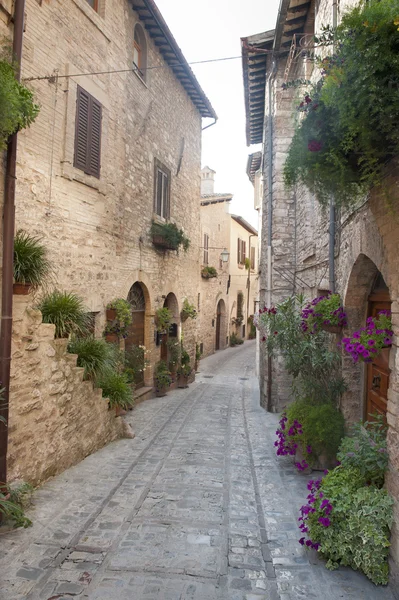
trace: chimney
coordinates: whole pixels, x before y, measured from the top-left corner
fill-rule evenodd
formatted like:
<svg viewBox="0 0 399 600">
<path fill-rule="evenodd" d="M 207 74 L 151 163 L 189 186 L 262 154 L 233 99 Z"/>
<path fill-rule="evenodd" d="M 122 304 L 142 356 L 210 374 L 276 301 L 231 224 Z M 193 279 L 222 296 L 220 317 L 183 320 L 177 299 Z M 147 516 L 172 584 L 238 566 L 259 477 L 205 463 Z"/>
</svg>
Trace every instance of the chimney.
<svg viewBox="0 0 399 600">
<path fill-rule="evenodd" d="M 207 166 L 201 170 L 201 195 L 214 194 L 215 176 L 216 172 Z"/>
</svg>

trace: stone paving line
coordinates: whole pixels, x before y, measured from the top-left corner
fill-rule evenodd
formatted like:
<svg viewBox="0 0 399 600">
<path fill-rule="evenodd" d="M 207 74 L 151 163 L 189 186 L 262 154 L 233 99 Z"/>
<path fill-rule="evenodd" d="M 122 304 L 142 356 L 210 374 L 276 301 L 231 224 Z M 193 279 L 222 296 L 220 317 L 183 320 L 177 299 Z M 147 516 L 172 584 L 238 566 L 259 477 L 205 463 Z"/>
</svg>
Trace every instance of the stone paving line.
<svg viewBox="0 0 399 600">
<path fill-rule="evenodd" d="M 137 406 L 127 417 L 137 435 L 134 439 L 116 441 L 44 485 L 34 493 L 34 505 L 30 512 L 34 527 L 0 536 L 0 600 L 69 600 L 74 597 L 95 600 L 279 600 L 319 599 L 394 600 L 390 589 L 376 587 L 360 574 L 344 568 L 331 572 L 298 544 L 299 531 L 297 527 L 298 510 L 307 494 L 305 476 L 297 474 L 291 461 L 276 458 L 273 445 L 278 417 L 260 409 L 258 387 L 254 376 L 255 344 L 250 342 L 241 347 L 225 350 L 203 360 L 195 383 L 185 390 L 175 390 L 164 398 L 151 400 Z"/>
</svg>

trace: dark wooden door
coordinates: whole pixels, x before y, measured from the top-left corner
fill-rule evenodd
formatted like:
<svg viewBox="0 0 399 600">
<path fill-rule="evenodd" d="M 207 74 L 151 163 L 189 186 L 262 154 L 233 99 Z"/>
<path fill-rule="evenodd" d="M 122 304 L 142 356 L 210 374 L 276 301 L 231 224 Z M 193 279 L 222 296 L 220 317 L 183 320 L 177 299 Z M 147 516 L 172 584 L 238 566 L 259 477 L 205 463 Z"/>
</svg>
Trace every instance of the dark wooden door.
<svg viewBox="0 0 399 600">
<path fill-rule="evenodd" d="M 132 311 L 132 323 L 128 330 L 128 336 L 125 340 L 125 349 L 128 353 L 132 348 L 132 346 L 144 346 L 145 317 L 145 310 L 141 311 Z M 141 365 L 136 360 L 135 369 L 136 372 L 135 377 L 135 384 L 136 388 L 144 387 L 144 358 Z"/>
<path fill-rule="evenodd" d="M 221 320 L 222 316 L 220 303 L 219 302 L 217 309 L 216 330 L 216 337 L 215 350 L 219 350 L 221 346 L 220 342 L 221 326 Z"/>
<path fill-rule="evenodd" d="M 384 348 L 379 355 L 373 358 L 373 362 L 367 364 L 366 401 L 366 409 L 365 420 L 371 420 L 370 415 L 379 414 L 385 417 L 387 412 L 387 394 L 389 386 L 389 377 L 390 373 L 389 366 L 389 358 L 390 348 Z M 378 312 L 382 310 L 391 310 L 391 303 L 388 296 L 385 293 L 377 294 L 370 295 L 369 302 L 369 316 L 377 316 Z"/>
</svg>

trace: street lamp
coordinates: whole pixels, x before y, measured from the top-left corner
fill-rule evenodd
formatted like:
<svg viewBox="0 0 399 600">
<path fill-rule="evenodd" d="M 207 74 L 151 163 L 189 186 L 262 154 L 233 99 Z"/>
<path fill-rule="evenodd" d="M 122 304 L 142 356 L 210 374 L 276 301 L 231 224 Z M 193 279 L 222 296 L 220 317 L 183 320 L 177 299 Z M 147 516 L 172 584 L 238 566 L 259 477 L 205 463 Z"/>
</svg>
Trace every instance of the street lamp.
<svg viewBox="0 0 399 600">
<path fill-rule="evenodd" d="M 227 263 L 229 259 L 230 254 L 226 248 L 224 248 L 220 256 L 223 263 Z"/>
</svg>

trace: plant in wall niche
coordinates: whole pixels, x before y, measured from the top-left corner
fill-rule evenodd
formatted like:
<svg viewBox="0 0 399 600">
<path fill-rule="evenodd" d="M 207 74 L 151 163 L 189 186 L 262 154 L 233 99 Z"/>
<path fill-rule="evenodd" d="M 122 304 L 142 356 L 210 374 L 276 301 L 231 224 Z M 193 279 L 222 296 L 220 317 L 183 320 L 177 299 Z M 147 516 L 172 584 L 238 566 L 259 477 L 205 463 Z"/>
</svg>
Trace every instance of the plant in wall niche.
<svg viewBox="0 0 399 600">
<path fill-rule="evenodd" d="M 90 320 L 89 315 L 83 301 L 79 296 L 72 292 L 62 292 L 58 290 L 54 291 L 44 296 L 36 307 L 41 311 L 43 323 L 55 324 L 55 338 L 67 338 L 71 334 L 81 335 L 86 333 L 90 324 Z"/>
<path fill-rule="evenodd" d="M 121 409 L 126 410 L 133 406 L 134 402 L 132 389 L 129 383 L 127 373 L 120 373 L 112 369 L 108 369 L 100 375 L 97 380 L 97 386 L 102 389 L 102 396 L 108 399 L 110 408 Z"/>
<path fill-rule="evenodd" d="M 388 563 L 390 530 L 393 519 L 393 500 L 385 490 L 368 484 L 360 471 L 354 467 L 339 466 L 329 472 L 320 480 L 311 480 L 308 485 L 309 494 L 307 498 L 308 502 L 301 508 L 299 520 L 301 533 L 300 544 L 313 548 L 327 561 L 326 566 L 330 569 L 335 569 L 341 564 L 361 571 L 376 584 L 388 584 Z"/>
<path fill-rule="evenodd" d="M 317 330 L 323 329 L 331 333 L 339 333 L 343 327 L 347 325 L 347 319 L 346 314 L 343 308 L 339 294 L 333 294 L 330 292 L 326 295 L 315 298 L 302 309 L 302 324 L 301 322 L 302 331 L 312 333 Z"/>
<path fill-rule="evenodd" d="M 298 125 L 289 150 L 284 173 L 287 185 L 303 184 L 316 194 L 318 200 L 326 204 L 333 193 L 336 203 L 349 205 L 373 186 L 382 185 L 386 163 L 399 154 L 399 136 L 395 124 L 399 119 L 399 64 L 398 55 L 399 33 L 397 24 L 398 8 L 395 0 L 370 0 L 343 14 L 341 23 L 334 32 L 326 28 L 316 43 L 323 47 L 331 45 L 335 38 L 335 53 L 319 59 L 320 80 L 314 87 L 307 87 L 299 107 Z"/>
<path fill-rule="evenodd" d="M 107 343 L 102 339 L 96 339 L 90 335 L 90 337 L 80 338 L 76 337 L 72 338 L 68 345 L 68 352 L 78 355 L 77 366 L 84 368 L 84 379 L 90 379 L 94 381 L 104 373 L 108 369 L 116 368 L 117 357 L 113 346 Z"/>
<path fill-rule="evenodd" d="M 350 338 L 342 338 L 342 345 L 344 350 L 352 356 L 354 362 L 362 361 L 365 362 L 372 362 L 374 356 L 377 356 L 383 348 L 391 346 L 393 336 L 391 315 L 390 311 L 383 310 L 378 313 L 377 317 L 370 317 L 367 319 L 366 326 L 354 332 Z"/>
<path fill-rule="evenodd" d="M 160 223 L 153 221 L 151 227 L 152 240 L 154 245 L 169 250 L 179 251 L 181 245 L 186 253 L 190 245 L 190 241 L 184 234 L 183 230 L 178 228 L 174 223 Z"/>
<path fill-rule="evenodd" d="M 156 310 L 155 316 L 155 320 L 157 331 L 161 333 L 166 333 L 173 319 L 173 315 L 171 311 L 166 307 L 160 308 Z"/>
<path fill-rule="evenodd" d="M 48 257 L 48 250 L 42 243 L 40 238 L 33 236 L 22 230 L 18 230 L 15 236 L 14 243 L 14 258 L 13 260 L 14 282 L 13 290 L 15 294 L 27 294 L 31 288 L 35 289 L 47 281 L 52 271 L 51 263 Z"/>
<path fill-rule="evenodd" d="M 181 317 L 182 321 L 184 321 L 189 318 L 196 319 L 197 317 L 197 311 L 195 308 L 195 306 L 189 303 L 188 299 L 184 299 L 183 305 L 181 313 Z"/>
<path fill-rule="evenodd" d="M 210 266 L 206 266 L 202 268 L 201 274 L 202 278 L 206 279 L 215 278 L 217 277 L 217 271 L 215 267 Z"/>
<path fill-rule="evenodd" d="M 0 151 L 5 149 L 8 137 L 20 130 L 29 127 L 35 120 L 39 112 L 39 107 L 34 101 L 33 93 L 25 86 L 17 81 L 15 77 L 16 65 L 11 62 L 12 51 L 4 47 L 0 52 Z"/>
</svg>

